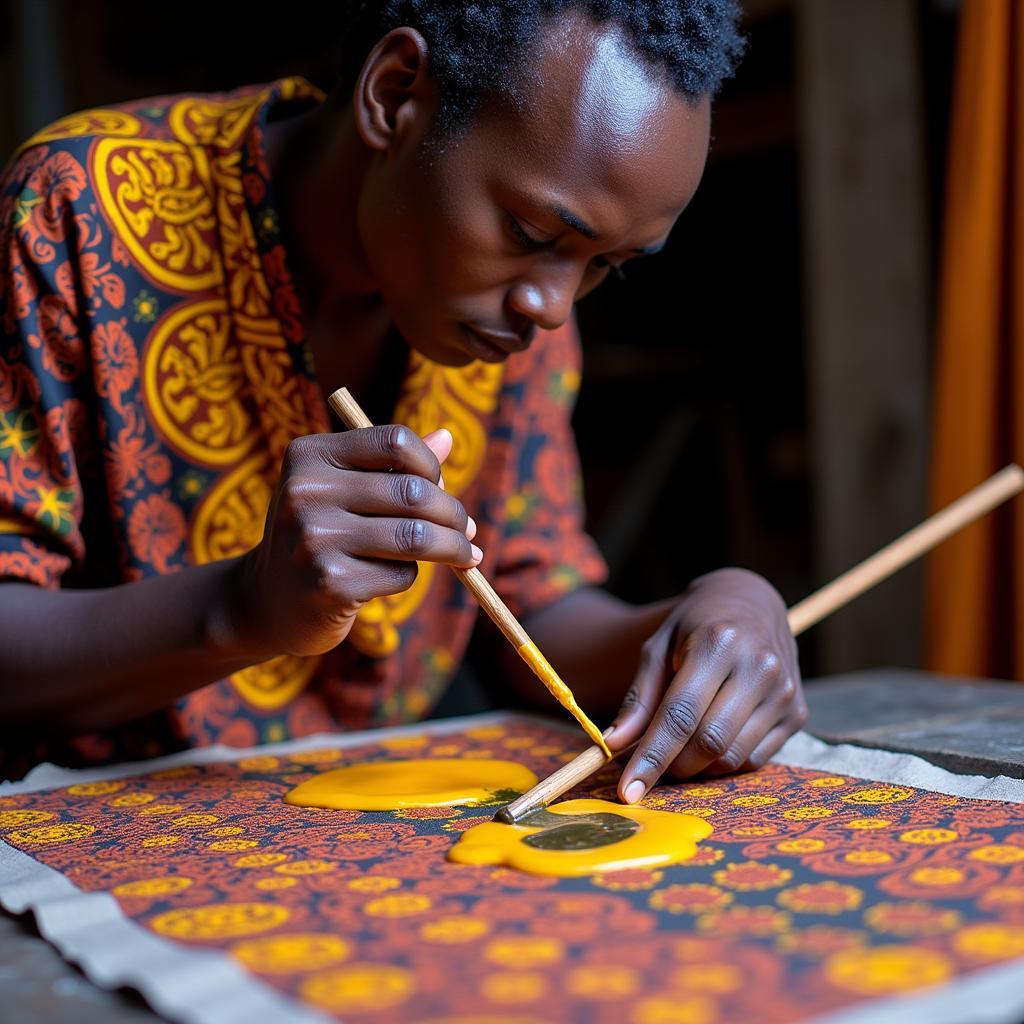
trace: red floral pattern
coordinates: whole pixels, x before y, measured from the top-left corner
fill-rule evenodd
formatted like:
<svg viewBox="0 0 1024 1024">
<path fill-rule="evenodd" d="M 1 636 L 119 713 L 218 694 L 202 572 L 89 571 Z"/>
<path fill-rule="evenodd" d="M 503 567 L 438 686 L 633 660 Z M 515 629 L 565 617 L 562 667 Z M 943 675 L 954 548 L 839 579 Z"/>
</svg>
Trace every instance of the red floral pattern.
<svg viewBox="0 0 1024 1024">
<path fill-rule="evenodd" d="M 645 803 L 669 810 L 696 809 L 724 822 L 688 864 L 562 880 L 448 863 L 444 855 L 463 829 L 491 815 L 457 807 L 439 815 L 298 809 L 281 798 L 295 782 L 341 762 L 408 757 L 408 736 L 334 750 L 259 754 L 233 763 L 173 768 L 136 777 L 0 798 L 0 834 L 16 848 L 64 874 L 82 890 L 111 892 L 128 918 L 174 941 L 228 951 L 266 983 L 340 1018 L 432 1021 L 470 1015 L 475 1019 L 594 1020 L 600 1024 L 686 1020 L 784 1022 L 804 1020 L 874 998 L 913 993 L 1024 954 L 1024 805 L 963 799 L 844 777 L 772 764 L 753 776 L 655 788 Z M 509 715 L 504 725 L 443 735 L 421 734 L 415 756 L 513 756 L 545 776 L 577 748 L 575 736 Z M 605 794 L 615 769 L 607 769 L 575 795 Z M 852 873 L 843 866 L 859 862 L 872 870 Z"/>
</svg>

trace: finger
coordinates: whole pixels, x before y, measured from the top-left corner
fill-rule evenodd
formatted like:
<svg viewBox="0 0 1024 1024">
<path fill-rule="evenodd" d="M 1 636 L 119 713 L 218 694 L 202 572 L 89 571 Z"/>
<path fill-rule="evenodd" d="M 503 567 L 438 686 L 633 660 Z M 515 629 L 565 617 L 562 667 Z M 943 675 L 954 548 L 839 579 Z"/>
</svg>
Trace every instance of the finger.
<svg viewBox="0 0 1024 1024">
<path fill-rule="evenodd" d="M 690 778 L 729 752 L 736 742 L 742 731 L 765 697 L 765 691 L 761 681 L 734 673 L 719 690 L 692 736 L 670 766 L 669 771 L 675 778 Z"/>
<path fill-rule="evenodd" d="M 606 735 L 606 742 L 613 751 L 622 750 L 636 740 L 648 726 L 672 673 L 672 669 L 667 653 L 671 639 L 671 632 L 658 630 L 642 647 L 638 666 L 632 683 L 622 700 L 619 712 Z"/>
<path fill-rule="evenodd" d="M 708 632 L 702 640 L 689 646 L 680 669 L 670 684 L 663 700 L 620 779 L 618 792 L 626 803 L 635 803 L 653 786 L 691 739 L 719 690 L 731 672 L 732 660 L 721 647 L 714 633 Z"/>
<path fill-rule="evenodd" d="M 328 482 L 337 496 L 342 485 L 345 491 L 345 510 L 360 515 L 426 519 L 438 525 L 457 530 L 468 536 L 469 518 L 461 502 L 422 476 L 402 473 L 362 473 L 346 470 L 344 482 L 334 473 Z"/>
<path fill-rule="evenodd" d="M 772 729 L 751 754 L 743 766 L 743 770 L 756 770 L 764 766 L 783 747 L 787 740 L 799 730 L 800 722 L 788 719 Z"/>
<path fill-rule="evenodd" d="M 757 708 L 742 727 L 724 754 L 706 766 L 703 771 L 703 775 L 714 776 L 732 774 L 744 769 L 754 751 L 775 727 L 781 724 L 778 703 L 769 701 L 764 703 Z"/>
<path fill-rule="evenodd" d="M 434 454 L 440 464 L 444 463 L 451 453 L 454 441 L 453 436 L 446 428 L 441 428 L 423 436 L 422 440 Z"/>
<path fill-rule="evenodd" d="M 408 590 L 416 580 L 419 571 L 416 561 L 392 561 L 355 558 L 349 558 L 350 567 L 345 571 L 347 589 L 346 598 L 350 597 L 363 604 L 378 597 L 393 595 Z"/>
<path fill-rule="evenodd" d="M 482 558 L 482 551 L 470 542 L 464 533 L 439 526 L 424 519 L 383 517 L 373 518 L 350 516 L 355 522 L 346 529 L 345 551 L 358 557 L 396 561 L 429 561 L 465 567 L 475 566 Z"/>
<path fill-rule="evenodd" d="M 325 433 L 297 438 L 289 444 L 285 458 L 285 474 L 290 475 L 296 468 L 313 463 L 344 469 L 404 472 L 422 476 L 434 483 L 439 479 L 440 464 L 433 450 L 408 427 L 391 424 L 352 430 L 338 434 Z"/>
</svg>

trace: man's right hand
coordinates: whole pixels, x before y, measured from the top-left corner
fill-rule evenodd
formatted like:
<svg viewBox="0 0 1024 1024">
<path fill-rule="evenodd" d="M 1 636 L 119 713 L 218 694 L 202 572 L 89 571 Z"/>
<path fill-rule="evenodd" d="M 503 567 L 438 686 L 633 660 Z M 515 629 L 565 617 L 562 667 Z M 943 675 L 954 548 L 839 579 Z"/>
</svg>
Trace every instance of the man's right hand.
<svg viewBox="0 0 1024 1024">
<path fill-rule="evenodd" d="M 460 502 L 444 491 L 439 468 L 451 452 L 452 436 L 444 429 L 420 438 L 408 426 L 382 425 L 335 434 L 308 435 L 294 440 L 287 449 L 279 482 L 269 508 L 263 540 L 243 560 L 236 624 L 243 637 L 275 654 L 315 655 L 331 649 L 345 639 L 361 606 L 374 598 L 407 590 L 417 577 L 417 561 L 432 561 L 467 568 L 479 564 L 483 554 L 471 541 L 477 529 Z"/>
</svg>

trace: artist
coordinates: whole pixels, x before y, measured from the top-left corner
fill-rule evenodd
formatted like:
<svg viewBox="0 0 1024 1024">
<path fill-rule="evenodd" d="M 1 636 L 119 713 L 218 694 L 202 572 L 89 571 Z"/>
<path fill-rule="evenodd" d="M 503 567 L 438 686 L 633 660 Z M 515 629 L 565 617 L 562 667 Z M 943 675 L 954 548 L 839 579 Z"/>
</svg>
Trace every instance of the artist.
<svg viewBox="0 0 1024 1024">
<path fill-rule="evenodd" d="M 309 733 L 417 720 L 430 712 L 465 653 L 480 610 L 445 566 L 479 565 L 590 713 L 620 707 L 609 742 L 614 750 L 643 737 L 621 777 L 620 796 L 634 803 L 662 776 L 761 766 L 806 719 L 795 646 L 780 596 L 763 578 L 736 568 L 707 574 L 671 602 L 632 607 L 598 589 L 605 567 L 583 528 L 570 415 L 580 368 L 572 305 L 629 261 L 658 252 L 699 184 L 708 148 L 711 98 L 741 52 L 732 0 L 392 0 L 351 5 L 344 76 L 326 99 L 299 79 L 224 95 L 167 97 L 66 117 L 22 146 L 0 185 L 0 719 L 7 776 L 44 757 L 70 764 L 139 757 L 211 742 L 250 744 Z M 489 654 L 482 675 L 544 708 L 553 702 L 487 621 Z M 331 420 L 325 396 L 346 384 L 379 427 L 345 433 Z"/>
</svg>

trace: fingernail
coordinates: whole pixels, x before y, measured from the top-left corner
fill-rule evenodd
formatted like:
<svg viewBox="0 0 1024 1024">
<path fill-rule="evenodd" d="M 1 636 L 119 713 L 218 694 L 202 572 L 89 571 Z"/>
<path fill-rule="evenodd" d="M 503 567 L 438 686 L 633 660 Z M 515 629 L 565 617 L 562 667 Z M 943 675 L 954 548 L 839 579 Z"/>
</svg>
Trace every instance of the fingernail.
<svg viewBox="0 0 1024 1024">
<path fill-rule="evenodd" d="M 438 485 L 441 490 L 446 490 L 445 484 L 443 476 L 439 476 Z"/>
<path fill-rule="evenodd" d="M 474 538 L 477 532 L 477 525 L 474 519 L 470 516 L 467 523 L 466 534 L 467 538 L 471 540 Z"/>
<path fill-rule="evenodd" d="M 627 803 L 632 804 L 636 803 L 644 796 L 646 788 L 642 780 L 635 780 L 626 787 L 624 793 L 624 797 Z"/>
<path fill-rule="evenodd" d="M 473 543 L 471 549 L 474 560 L 481 561 L 483 557 L 483 553 L 481 549 Z"/>
<path fill-rule="evenodd" d="M 603 738 L 606 740 L 612 735 L 616 728 L 616 724 L 611 724 L 603 733 Z"/>
</svg>

